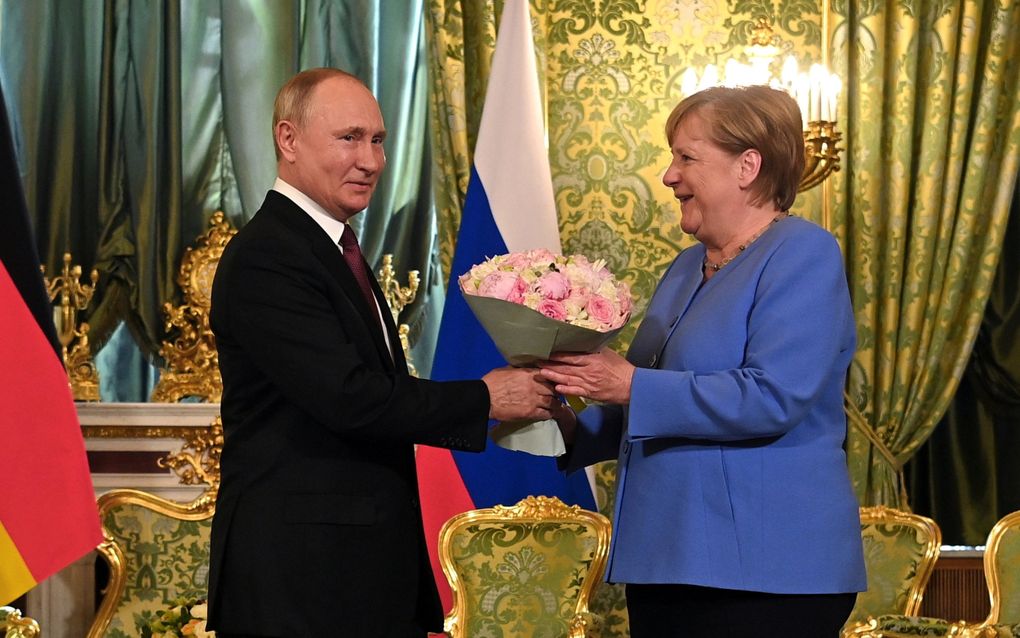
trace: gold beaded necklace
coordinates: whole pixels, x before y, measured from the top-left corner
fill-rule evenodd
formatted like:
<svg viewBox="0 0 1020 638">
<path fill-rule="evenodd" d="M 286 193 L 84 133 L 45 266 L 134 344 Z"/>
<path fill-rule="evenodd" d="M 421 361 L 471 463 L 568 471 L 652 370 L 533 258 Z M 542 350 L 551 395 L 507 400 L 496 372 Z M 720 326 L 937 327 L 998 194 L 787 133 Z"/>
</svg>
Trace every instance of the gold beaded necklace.
<svg viewBox="0 0 1020 638">
<path fill-rule="evenodd" d="M 703 268 L 717 272 L 738 256 L 750 245 L 762 235 L 774 224 L 789 214 L 785 212 L 781 212 L 745 242 L 739 245 L 737 253 L 717 263 L 710 262 L 707 255 L 707 250 L 703 263 Z"/>
</svg>

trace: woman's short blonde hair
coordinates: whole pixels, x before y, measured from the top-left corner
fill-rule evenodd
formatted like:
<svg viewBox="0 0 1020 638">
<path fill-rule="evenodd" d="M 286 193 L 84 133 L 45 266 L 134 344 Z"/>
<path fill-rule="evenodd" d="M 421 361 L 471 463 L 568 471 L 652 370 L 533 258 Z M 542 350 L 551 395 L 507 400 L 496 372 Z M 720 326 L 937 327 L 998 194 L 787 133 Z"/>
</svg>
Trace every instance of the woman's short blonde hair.
<svg viewBox="0 0 1020 638">
<path fill-rule="evenodd" d="M 788 211 L 794 202 L 805 165 L 805 152 L 801 114 L 796 101 L 785 92 L 762 85 L 741 87 L 713 87 L 698 92 L 682 100 L 670 114 L 665 127 L 667 142 L 670 146 L 677 131 L 686 117 L 696 113 L 706 126 L 709 140 L 719 147 L 735 156 L 749 149 L 757 149 L 762 159 L 759 174 L 750 189 L 755 206 L 774 201 L 780 211 Z"/>
<path fill-rule="evenodd" d="M 298 126 L 302 126 L 307 118 L 313 92 L 316 86 L 325 80 L 335 77 L 341 77 L 350 79 L 358 83 L 363 84 L 357 77 L 340 69 L 325 67 L 307 69 L 295 75 L 282 86 L 275 99 L 272 127 L 277 160 L 281 159 L 281 152 L 276 141 L 276 127 L 279 122 L 285 120 L 293 123 Z"/>
</svg>

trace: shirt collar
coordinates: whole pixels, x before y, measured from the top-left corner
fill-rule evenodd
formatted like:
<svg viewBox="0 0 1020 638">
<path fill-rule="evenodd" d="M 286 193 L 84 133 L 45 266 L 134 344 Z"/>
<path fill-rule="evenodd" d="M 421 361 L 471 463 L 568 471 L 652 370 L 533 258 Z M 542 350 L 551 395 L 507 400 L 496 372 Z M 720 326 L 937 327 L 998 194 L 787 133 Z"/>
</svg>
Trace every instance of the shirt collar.
<svg viewBox="0 0 1020 638">
<path fill-rule="evenodd" d="M 340 238 L 348 225 L 334 218 L 321 206 L 302 192 L 279 177 L 277 177 L 272 188 L 292 201 L 315 221 L 327 234 L 335 245 L 339 245 Z"/>
</svg>

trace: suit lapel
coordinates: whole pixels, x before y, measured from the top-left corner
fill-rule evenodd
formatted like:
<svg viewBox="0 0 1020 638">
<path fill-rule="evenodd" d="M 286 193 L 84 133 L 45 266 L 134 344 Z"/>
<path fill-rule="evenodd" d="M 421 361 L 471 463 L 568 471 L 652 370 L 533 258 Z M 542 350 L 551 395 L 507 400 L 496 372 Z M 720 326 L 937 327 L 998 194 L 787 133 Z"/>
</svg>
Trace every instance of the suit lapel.
<svg viewBox="0 0 1020 638">
<path fill-rule="evenodd" d="M 389 352 L 382 331 L 378 329 L 379 323 L 374 316 L 375 309 L 369 308 L 358 283 L 338 247 L 333 244 L 329 237 L 317 223 L 286 196 L 271 190 L 266 197 L 274 199 L 275 207 L 284 218 L 287 226 L 307 239 L 313 253 L 343 290 L 347 299 L 355 308 L 372 336 L 375 347 L 387 367 L 393 367 L 394 359 Z M 391 343 L 396 344 L 395 350 L 399 350 L 399 339 L 394 341 L 393 323 L 387 310 L 383 315 L 385 328 L 390 336 Z M 387 306 L 381 296 L 381 291 L 372 272 L 370 281 L 379 306 L 385 310 Z M 366 268 L 371 274 L 371 269 L 366 264 Z"/>
</svg>

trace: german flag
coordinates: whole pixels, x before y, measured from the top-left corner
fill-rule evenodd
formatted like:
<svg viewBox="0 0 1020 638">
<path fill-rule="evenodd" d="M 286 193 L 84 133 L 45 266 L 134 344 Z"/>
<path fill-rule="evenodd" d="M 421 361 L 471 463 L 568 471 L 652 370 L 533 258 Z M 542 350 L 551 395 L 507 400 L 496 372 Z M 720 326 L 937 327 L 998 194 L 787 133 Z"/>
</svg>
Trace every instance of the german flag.
<svg viewBox="0 0 1020 638">
<path fill-rule="evenodd" d="M 61 360 L 52 309 L 44 288 L 17 165 L 5 101 L 0 92 L 0 604 L 6 604 L 96 547 L 101 538 L 97 509 L 80 428 L 68 381 Z"/>
</svg>

